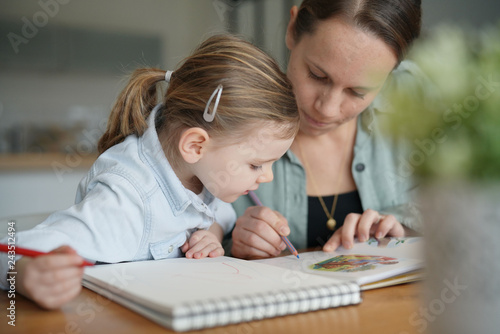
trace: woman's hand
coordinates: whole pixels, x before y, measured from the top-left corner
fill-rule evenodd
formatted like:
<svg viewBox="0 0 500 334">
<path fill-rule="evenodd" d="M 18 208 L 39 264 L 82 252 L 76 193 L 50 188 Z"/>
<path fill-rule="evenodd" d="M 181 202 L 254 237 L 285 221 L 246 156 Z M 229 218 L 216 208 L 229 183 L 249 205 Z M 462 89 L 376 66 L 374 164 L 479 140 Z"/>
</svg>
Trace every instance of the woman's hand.
<svg viewBox="0 0 500 334">
<path fill-rule="evenodd" d="M 285 243 L 282 241 L 281 236 L 287 236 L 290 232 L 287 221 L 279 212 L 271 210 L 270 208 L 262 206 L 248 207 L 245 212 L 236 222 L 232 235 L 233 242 L 231 252 L 233 256 L 244 259 L 273 257 L 279 255 L 286 247 Z"/>
<path fill-rule="evenodd" d="M 346 216 L 343 226 L 336 231 L 323 247 L 323 251 L 330 252 L 335 251 L 341 244 L 344 248 L 349 249 L 353 246 L 354 237 L 357 237 L 360 242 L 366 242 L 372 235 L 376 238 L 381 238 L 386 236 L 399 237 L 405 236 L 405 229 L 397 220 L 393 215 L 381 215 L 379 212 L 369 209 L 362 214 L 352 213 Z"/>
<path fill-rule="evenodd" d="M 216 257 L 224 255 L 224 250 L 218 237 L 215 233 L 207 230 L 198 230 L 192 234 L 188 241 L 185 242 L 181 247 L 181 251 L 185 253 L 186 258 L 191 258 L 198 259 L 206 257 Z"/>
<path fill-rule="evenodd" d="M 34 258 L 22 257 L 16 264 L 17 275 L 19 283 L 17 287 L 18 291 L 23 295 L 32 300 L 42 307 L 48 309 L 56 309 L 60 307 L 77 296 L 81 290 L 81 282 L 83 275 L 83 269 L 82 264 L 84 259 L 80 256 L 70 246 L 63 246 L 54 250 L 47 255 L 41 256 Z"/>
</svg>

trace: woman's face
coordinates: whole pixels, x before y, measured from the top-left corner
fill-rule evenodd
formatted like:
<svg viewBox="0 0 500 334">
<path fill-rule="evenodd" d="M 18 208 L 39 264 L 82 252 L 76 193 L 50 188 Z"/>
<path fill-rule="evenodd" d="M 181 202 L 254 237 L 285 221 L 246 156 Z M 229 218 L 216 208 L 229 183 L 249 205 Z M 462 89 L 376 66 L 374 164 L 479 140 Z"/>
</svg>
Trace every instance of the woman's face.
<svg viewBox="0 0 500 334">
<path fill-rule="evenodd" d="M 313 34 L 303 34 L 299 41 L 295 41 L 291 30 L 296 19 L 296 11 L 292 10 L 290 23 L 288 27 L 286 40 L 287 46 L 291 52 L 288 67 L 287 74 L 293 85 L 301 118 L 300 132 L 311 135 L 322 135 L 355 118 L 372 102 L 382 87 L 388 76 L 397 63 L 397 59 L 392 49 L 381 40 L 336 18 L 331 19 L 320 22 Z"/>
</svg>

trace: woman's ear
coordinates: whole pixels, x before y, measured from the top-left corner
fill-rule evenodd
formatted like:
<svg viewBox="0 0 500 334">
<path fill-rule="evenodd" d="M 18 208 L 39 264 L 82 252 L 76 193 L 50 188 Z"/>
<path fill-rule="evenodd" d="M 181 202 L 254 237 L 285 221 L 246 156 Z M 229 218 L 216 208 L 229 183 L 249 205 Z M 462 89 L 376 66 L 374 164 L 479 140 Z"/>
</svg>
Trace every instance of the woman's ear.
<svg viewBox="0 0 500 334">
<path fill-rule="evenodd" d="M 295 41 L 294 30 L 298 14 L 298 10 L 297 6 L 293 6 L 290 11 L 290 19 L 287 27 L 285 39 L 286 45 L 289 50 L 292 50 L 295 45 Z"/>
<path fill-rule="evenodd" d="M 205 152 L 207 148 L 210 138 L 208 134 L 204 129 L 197 127 L 193 128 L 190 128 L 184 131 L 181 135 L 179 142 L 179 149 L 180 153 L 184 160 L 188 163 L 195 163 L 199 161 Z"/>
</svg>

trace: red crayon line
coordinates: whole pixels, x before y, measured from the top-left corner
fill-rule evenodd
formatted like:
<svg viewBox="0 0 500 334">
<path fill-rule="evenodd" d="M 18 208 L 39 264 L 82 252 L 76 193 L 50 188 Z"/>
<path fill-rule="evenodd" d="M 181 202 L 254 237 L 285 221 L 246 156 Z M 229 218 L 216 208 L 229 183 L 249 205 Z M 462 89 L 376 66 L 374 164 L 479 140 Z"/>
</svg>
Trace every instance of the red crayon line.
<svg viewBox="0 0 500 334">
<path fill-rule="evenodd" d="M 16 256 L 17 255 L 20 255 L 32 257 L 42 256 L 51 254 L 55 254 L 53 253 L 48 253 L 29 249 L 13 245 L 1 244 L 0 245 L 0 251 L 6 253 L 10 252 L 14 252 Z M 94 264 L 85 260 L 84 261 L 81 266 L 94 266 Z"/>
<path fill-rule="evenodd" d="M 298 258 L 299 258 L 298 252 L 288 239 L 286 236 L 281 236 L 282 240 L 283 240 L 290 251 L 290 252 Z M 253 191 L 249 191 L 249 195 L 256 205 L 261 206 L 263 206 L 262 202 L 260 200 L 257 196 Z"/>
</svg>

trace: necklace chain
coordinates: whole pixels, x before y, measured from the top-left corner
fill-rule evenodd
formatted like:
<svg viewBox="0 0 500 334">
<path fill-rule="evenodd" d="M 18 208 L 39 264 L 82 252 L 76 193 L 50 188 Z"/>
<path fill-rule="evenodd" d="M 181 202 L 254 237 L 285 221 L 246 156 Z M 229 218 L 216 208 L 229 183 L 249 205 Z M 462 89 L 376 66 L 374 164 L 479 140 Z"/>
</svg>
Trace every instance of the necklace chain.
<svg viewBox="0 0 500 334">
<path fill-rule="evenodd" d="M 336 185 L 337 192 L 334 196 L 331 211 L 329 211 L 326 205 L 322 196 L 318 195 L 317 196 L 324 211 L 328 219 L 326 224 L 329 229 L 333 230 L 336 224 L 336 222 L 334 218 L 334 214 L 336 207 L 339 195 L 339 188 L 341 177 L 341 170 L 343 166 L 344 162 L 346 158 L 347 146 L 349 145 L 345 145 L 339 170 Z M 307 160 L 304 155 L 300 141 L 297 141 L 298 146 L 301 158 L 305 168 L 306 174 L 309 174 L 309 177 L 314 188 L 313 189 L 316 193 L 318 188 L 308 164 Z"/>
</svg>

